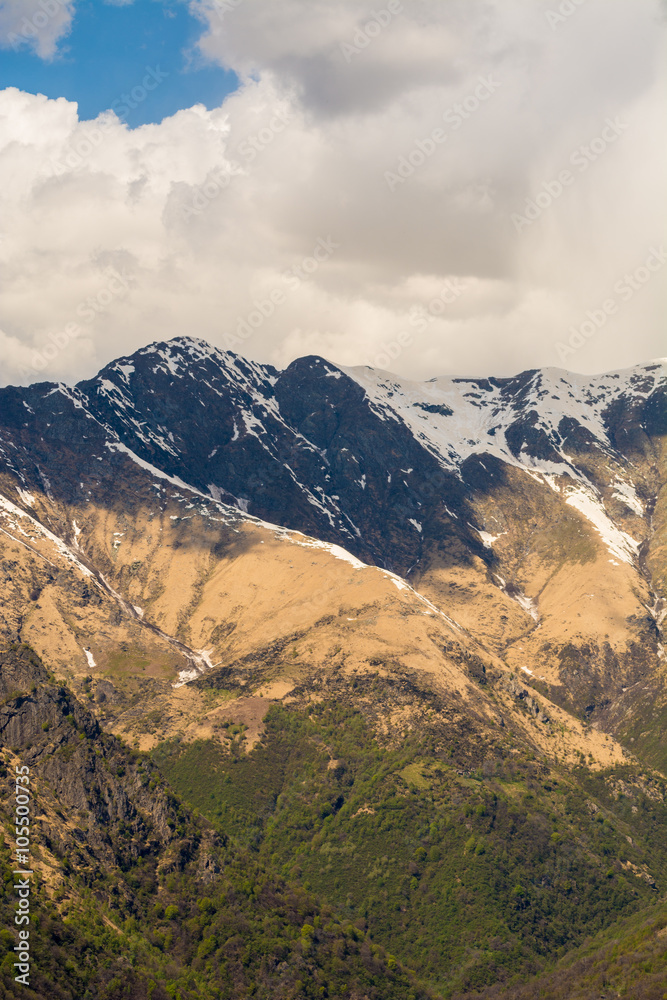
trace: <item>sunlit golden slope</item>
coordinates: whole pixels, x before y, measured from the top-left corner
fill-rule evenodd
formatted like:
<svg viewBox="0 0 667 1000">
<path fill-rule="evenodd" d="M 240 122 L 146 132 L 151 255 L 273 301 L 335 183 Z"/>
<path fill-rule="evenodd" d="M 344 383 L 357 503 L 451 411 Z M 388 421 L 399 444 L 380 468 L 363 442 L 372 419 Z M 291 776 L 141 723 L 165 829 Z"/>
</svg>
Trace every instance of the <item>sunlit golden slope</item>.
<svg viewBox="0 0 667 1000">
<path fill-rule="evenodd" d="M 437 692 L 446 702 L 451 718 L 472 719 L 481 729 L 508 724 L 531 744 L 553 755 L 591 754 L 599 764 L 623 759 L 624 751 L 617 743 L 591 730 L 523 683 L 492 649 L 492 642 L 479 642 L 472 633 L 470 616 L 458 615 L 464 606 L 444 600 L 445 587 L 430 586 L 436 604 L 390 572 L 366 566 L 340 548 L 245 517 L 221 505 L 203 504 L 198 496 L 168 489 L 152 503 L 135 506 L 132 514 L 88 504 L 83 510 L 54 509 L 46 496 L 14 494 L 5 482 L 0 541 L 4 603 L 2 625 L 6 638 L 30 643 L 59 676 L 70 678 L 111 728 L 144 747 L 175 733 L 190 738 L 215 733 L 225 720 L 245 723 L 251 742 L 272 699 L 288 698 L 295 689 L 320 698 L 330 682 L 355 685 L 359 677 L 376 676 L 403 679 L 417 690 Z M 424 709 L 408 698 L 401 710 L 379 711 L 378 723 L 391 737 L 419 724 Z M 217 677 L 216 688 L 204 690 L 196 682 L 201 675 Z M 72 525 L 66 538 L 45 525 Z M 508 608 L 521 608 L 505 596 Z"/>
</svg>

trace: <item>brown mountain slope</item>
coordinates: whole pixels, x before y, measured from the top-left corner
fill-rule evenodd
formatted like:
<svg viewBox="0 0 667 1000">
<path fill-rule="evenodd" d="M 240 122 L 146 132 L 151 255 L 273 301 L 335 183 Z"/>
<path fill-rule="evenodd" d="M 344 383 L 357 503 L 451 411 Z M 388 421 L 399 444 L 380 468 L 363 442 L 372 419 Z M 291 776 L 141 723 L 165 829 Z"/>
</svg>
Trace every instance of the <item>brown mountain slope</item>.
<svg viewBox="0 0 667 1000">
<path fill-rule="evenodd" d="M 288 698 L 291 688 L 305 683 L 315 690 L 344 677 L 351 685 L 359 675 L 410 677 L 421 688 L 443 694 L 455 715 L 474 719 L 482 730 L 507 718 L 535 747 L 571 758 L 591 754 L 600 766 L 624 759 L 625 751 L 525 685 L 528 675 L 517 674 L 452 616 L 389 572 L 366 566 L 342 550 L 295 533 L 259 523 L 179 490 L 166 489 L 159 500 L 133 505 L 133 512 L 102 509 L 91 503 L 83 510 L 51 509 L 48 497 L 33 497 L 26 511 L 6 496 L 1 538 L 4 592 L 10 595 L 3 624 L 8 637 L 27 642 L 61 675 L 76 682 L 110 728 L 146 748 L 163 737 L 181 733 L 190 739 L 217 732 L 230 719 L 246 723 L 256 738 L 263 715 L 273 699 Z M 218 693 L 186 683 L 213 666 Z M 388 714 L 382 725 L 411 727 L 416 721 L 408 707 L 400 720 Z M 60 540 L 41 524 L 73 524 L 68 539 Z"/>
<path fill-rule="evenodd" d="M 342 369 L 316 357 L 298 359 L 282 373 L 186 337 L 168 343 L 150 345 L 75 387 L 44 385 L 0 390 L 0 487 L 10 521 L 32 512 L 97 576 L 112 616 L 99 633 L 100 657 L 107 651 L 119 672 L 161 676 L 207 662 L 209 648 L 221 667 L 315 627 L 324 636 L 322 618 L 365 603 L 337 592 L 328 608 L 329 585 L 317 564 L 311 578 L 277 568 L 274 560 L 250 559 L 251 546 L 230 545 L 240 523 L 258 525 L 251 515 L 344 548 L 369 564 L 394 569 L 441 612 L 464 627 L 472 656 L 478 643 L 529 685 L 593 726 L 610 731 L 666 768 L 644 722 L 647 698 L 662 712 L 667 705 L 661 628 L 665 603 L 665 434 L 667 430 L 667 380 L 663 361 L 590 378 L 552 369 L 526 371 L 512 378 L 434 379 L 419 384 L 373 369 Z M 6 625 L 78 664 L 96 618 L 87 621 L 86 591 L 73 609 L 48 604 L 55 592 L 45 585 L 31 612 L 10 597 Z M 337 644 L 320 638 L 313 648 L 324 659 Z M 375 659 L 372 625 L 357 626 Z M 363 598 L 371 606 L 394 586 L 385 582 L 385 590 Z M 423 641 L 416 638 L 400 655 L 413 657 Z M 396 641 L 387 622 L 381 650 Z M 10 533 L 25 545 L 18 522 Z M 308 605 L 322 597 L 320 616 Z M 82 640 L 67 638 L 71 626 Z M 131 629 L 122 640 L 114 629 Z"/>
</svg>

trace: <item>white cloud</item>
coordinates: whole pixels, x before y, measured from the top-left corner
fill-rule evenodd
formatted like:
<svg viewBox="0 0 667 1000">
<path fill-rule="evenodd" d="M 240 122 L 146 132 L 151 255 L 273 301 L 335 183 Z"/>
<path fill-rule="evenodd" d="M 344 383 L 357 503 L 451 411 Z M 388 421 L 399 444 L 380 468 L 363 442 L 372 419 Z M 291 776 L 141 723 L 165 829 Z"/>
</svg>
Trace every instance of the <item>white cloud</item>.
<svg viewBox="0 0 667 1000">
<path fill-rule="evenodd" d="M 3 0 L 0 4 L 0 48 L 13 48 L 17 50 L 25 47 L 32 48 L 41 59 L 52 59 L 56 53 L 58 42 L 69 33 L 75 5 L 74 0 Z"/>
<path fill-rule="evenodd" d="M 323 116 L 344 112 L 372 111 L 389 105 L 393 99 L 417 85 L 439 84 L 446 80 L 456 83 L 466 70 L 459 59 L 463 47 L 475 43 L 476 19 L 461 16 L 460 2 L 436 3 L 419 0 L 381 0 L 375 5 L 354 0 L 287 0 L 279 5 L 253 0 L 195 0 L 189 7 L 207 23 L 209 30 L 199 45 L 204 53 L 247 79 L 267 71 L 296 86 L 307 106 Z"/>
<path fill-rule="evenodd" d="M 340 43 L 357 44 L 373 16 L 356 2 L 219 0 L 220 19 L 212 3 L 194 3 L 206 27 L 201 49 L 239 73 L 245 83 L 219 109 L 189 108 L 156 125 L 130 130 L 112 115 L 79 123 L 74 105 L 11 91 L 0 92 L 0 206 L 2 217 L 0 317 L 3 381 L 26 381 L 26 350 L 52 354 L 42 377 L 74 379 L 152 339 L 192 333 L 224 346 L 227 337 L 259 317 L 253 336 L 235 342 L 238 351 L 282 366 L 303 353 L 319 353 L 345 364 L 380 363 L 415 378 L 448 373 L 507 374 L 522 368 L 561 363 L 556 345 L 608 296 L 626 271 L 638 268 L 664 232 L 664 29 L 655 0 L 589 0 L 554 28 L 545 15 L 556 4 L 510 0 L 458 0 L 408 4 L 347 61 Z M 604 370 L 664 354 L 661 299 L 667 267 L 633 295 L 567 362 L 575 370 Z M 522 213 L 567 168 L 573 181 L 518 232 L 511 216 Z M 298 273 L 319 242 L 331 237 L 338 246 L 325 259 Z M 65 348 L 62 330 L 73 322 L 78 329 Z M 452 298 L 452 281 L 465 289 Z"/>
</svg>

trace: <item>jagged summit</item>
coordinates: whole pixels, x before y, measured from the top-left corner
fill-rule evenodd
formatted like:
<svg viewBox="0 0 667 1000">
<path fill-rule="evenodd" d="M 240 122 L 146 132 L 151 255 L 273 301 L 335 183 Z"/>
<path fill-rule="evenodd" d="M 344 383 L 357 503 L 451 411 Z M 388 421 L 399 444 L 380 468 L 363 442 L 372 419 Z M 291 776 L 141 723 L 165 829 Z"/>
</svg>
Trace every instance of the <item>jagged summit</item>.
<svg viewBox="0 0 667 1000">
<path fill-rule="evenodd" d="M 0 449 L 27 487 L 36 483 L 28 440 L 62 442 L 87 469 L 131 461 L 156 476 L 166 476 L 244 513 L 339 544 L 365 560 L 405 573 L 422 558 L 423 523 L 439 523 L 439 532 L 488 562 L 490 554 L 479 533 L 485 529 L 472 507 L 473 494 L 492 491 L 511 466 L 552 486 L 561 476 L 570 501 L 630 559 L 634 546 L 620 538 L 626 525 L 610 524 L 604 495 L 623 497 L 627 511 L 641 517 L 645 505 L 625 461 L 653 435 L 664 433 L 667 413 L 667 368 L 656 362 L 601 376 L 578 376 L 556 369 L 530 370 L 511 378 L 436 378 L 420 383 L 368 368 L 345 368 L 315 356 L 297 359 L 282 371 L 217 348 L 200 339 L 185 336 L 153 344 L 107 365 L 97 376 L 73 387 L 46 385 L 0 391 Z M 80 476 L 72 467 L 69 489 L 76 496 Z M 24 441 L 22 447 L 6 438 L 10 428 Z"/>
<path fill-rule="evenodd" d="M 297 532 L 407 580 L 440 609 L 523 668 L 530 648 L 546 664 L 542 676 L 559 677 L 566 637 L 577 654 L 600 665 L 659 658 L 664 582 L 660 553 L 664 472 L 661 450 L 667 427 L 667 369 L 658 362 L 600 376 L 575 375 L 555 369 L 529 370 L 510 378 L 437 378 L 416 382 L 370 368 L 345 368 L 315 356 L 300 358 L 281 371 L 188 336 L 151 344 L 106 366 L 97 376 L 72 387 L 48 384 L 0 390 L 0 456 L 3 466 L 0 502 L 17 525 L 35 513 L 24 498 L 46 496 L 50 512 L 42 527 L 67 544 L 73 559 L 89 511 L 123 506 L 127 512 L 177 503 L 184 519 L 200 525 L 253 523 L 273 532 Z M 630 619 L 640 631 L 645 652 L 636 652 L 637 635 L 627 630 Z M 602 627 L 607 647 L 594 640 Z M 581 581 L 573 598 L 572 578 Z"/>
</svg>

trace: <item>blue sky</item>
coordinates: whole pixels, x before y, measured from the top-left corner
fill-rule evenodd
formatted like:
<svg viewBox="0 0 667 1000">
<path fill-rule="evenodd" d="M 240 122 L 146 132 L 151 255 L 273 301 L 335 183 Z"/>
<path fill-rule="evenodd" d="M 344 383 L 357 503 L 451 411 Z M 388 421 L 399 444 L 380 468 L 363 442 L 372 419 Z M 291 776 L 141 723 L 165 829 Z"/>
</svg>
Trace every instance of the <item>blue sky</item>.
<svg viewBox="0 0 667 1000">
<path fill-rule="evenodd" d="M 79 104 L 79 118 L 90 119 L 121 101 L 127 110 L 120 115 L 131 128 L 150 122 L 157 122 L 183 108 L 202 102 L 209 109 L 220 105 L 225 95 L 236 89 L 238 82 L 235 74 L 203 59 L 196 49 L 196 42 L 205 27 L 190 15 L 186 4 L 173 0 L 138 0 L 132 4 L 117 5 L 96 0 L 84 0 L 77 4 L 70 33 L 60 40 L 55 59 L 43 60 L 27 44 L 16 51 L 11 48 L 0 51 L 0 89 L 12 86 L 33 93 L 41 93 L 51 98 L 64 97 Z M 123 100 L 122 95 L 141 85 L 148 68 L 161 71 L 161 83 L 131 110 Z"/>
</svg>

